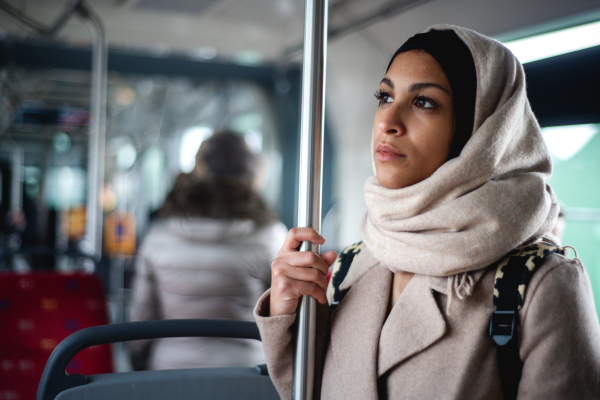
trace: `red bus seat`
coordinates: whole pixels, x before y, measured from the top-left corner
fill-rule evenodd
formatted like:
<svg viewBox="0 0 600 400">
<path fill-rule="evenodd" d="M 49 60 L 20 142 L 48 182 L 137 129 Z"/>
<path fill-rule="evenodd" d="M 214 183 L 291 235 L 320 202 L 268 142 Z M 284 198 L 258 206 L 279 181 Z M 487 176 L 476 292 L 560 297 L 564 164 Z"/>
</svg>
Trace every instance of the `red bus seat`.
<svg viewBox="0 0 600 400">
<path fill-rule="evenodd" d="M 25 400 L 34 399 L 43 370 L 51 353 L 57 345 L 69 335 L 83 328 L 108 324 L 105 289 L 102 280 L 95 274 L 77 272 L 68 274 L 57 272 L 42 272 L 20 273 L 1 271 L 0 276 L 0 331 L 2 335 L 0 342 L 0 398 Z M 114 371 L 112 354 L 109 345 L 101 345 L 87 348 L 73 357 L 67 368 L 68 373 L 81 374 L 92 374 L 109 373 Z"/>
</svg>

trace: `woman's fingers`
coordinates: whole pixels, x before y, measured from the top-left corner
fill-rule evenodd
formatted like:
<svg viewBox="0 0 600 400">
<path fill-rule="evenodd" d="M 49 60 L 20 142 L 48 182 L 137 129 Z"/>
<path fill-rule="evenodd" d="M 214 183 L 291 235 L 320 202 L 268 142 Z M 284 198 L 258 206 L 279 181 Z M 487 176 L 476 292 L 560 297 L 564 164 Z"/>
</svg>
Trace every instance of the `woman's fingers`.
<svg viewBox="0 0 600 400">
<path fill-rule="evenodd" d="M 286 278 L 297 281 L 315 283 L 324 291 L 327 286 L 326 275 L 328 270 L 328 266 L 323 259 L 315 261 L 315 266 L 306 265 L 303 261 L 305 259 L 321 258 L 313 252 L 306 252 L 306 254 L 302 253 L 298 253 L 299 257 L 290 260 L 291 257 L 281 259 L 279 258 L 274 261 L 272 265 L 272 280 L 277 281 Z"/>
<path fill-rule="evenodd" d="M 290 252 L 281 254 L 273 261 L 272 268 L 275 263 L 283 265 L 288 265 L 294 267 L 318 269 L 323 275 L 326 275 L 328 270 L 329 265 L 323 257 L 312 251 L 304 251 L 300 252 L 296 251 L 297 252 Z"/>
<path fill-rule="evenodd" d="M 298 307 L 299 298 L 304 295 L 310 295 L 322 304 L 326 303 L 325 293 L 316 283 L 301 281 L 294 281 L 287 279 L 285 279 L 273 284 L 271 288 L 270 311 L 271 316 L 285 315 L 295 313 Z"/>
<path fill-rule="evenodd" d="M 299 298 L 304 295 L 310 295 L 322 304 L 326 304 L 326 295 L 327 281 L 326 276 L 329 266 L 333 261 L 334 252 L 325 252 L 325 258 L 313 252 L 292 252 L 280 254 L 272 263 L 272 277 L 270 307 L 270 316 L 289 314 L 295 312 L 298 306 Z"/>
<path fill-rule="evenodd" d="M 297 303 L 299 298 L 304 295 L 309 295 L 313 297 L 323 304 L 326 302 L 325 291 L 321 282 L 317 282 L 291 278 L 290 276 L 283 276 L 280 280 L 279 278 L 273 286 L 272 284 L 272 297 L 275 293 L 279 294 L 276 297 L 278 301 L 283 301 L 288 302 L 293 301 L 294 308 L 288 312 L 288 314 L 294 312 L 297 307 Z"/>
<path fill-rule="evenodd" d="M 307 227 L 293 228 L 289 231 L 285 241 L 271 267 L 272 275 L 270 306 L 270 316 L 289 314 L 295 312 L 298 306 L 299 298 L 304 295 L 310 295 L 322 304 L 326 303 L 327 274 L 329 267 L 334 261 L 336 257 L 336 253 L 331 251 L 320 255 L 311 251 L 298 251 L 299 246 L 304 242 L 310 242 L 320 245 L 325 243 L 325 238 L 312 228 Z"/>
<path fill-rule="evenodd" d="M 325 238 L 312 228 L 306 227 L 298 227 L 290 229 L 279 254 L 287 252 L 293 252 L 297 251 L 301 243 L 307 241 L 311 242 L 315 244 L 325 244 Z"/>
</svg>

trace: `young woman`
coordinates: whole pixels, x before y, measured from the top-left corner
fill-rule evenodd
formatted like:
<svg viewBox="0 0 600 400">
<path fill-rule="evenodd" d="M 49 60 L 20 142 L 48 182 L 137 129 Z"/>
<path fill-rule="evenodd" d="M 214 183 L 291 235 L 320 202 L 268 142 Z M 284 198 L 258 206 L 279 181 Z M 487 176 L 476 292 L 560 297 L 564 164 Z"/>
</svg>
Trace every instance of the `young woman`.
<svg viewBox="0 0 600 400">
<path fill-rule="evenodd" d="M 136 261 L 136 275 L 134 281 L 130 317 L 131 321 L 186 318 L 209 318 L 243 320 L 252 320 L 252 309 L 256 300 L 270 284 L 270 263 L 285 238 L 286 228 L 264 204 L 253 186 L 258 162 L 241 136 L 233 132 L 221 131 L 204 141 L 197 154 L 195 168 L 190 174 L 181 174 L 158 213 L 158 217 L 145 237 Z M 264 363 L 264 353 L 260 344 L 246 339 L 192 338 L 171 338 L 132 342 L 132 361 L 136 369 L 167 369 L 234 366 L 244 366 Z"/>
<path fill-rule="evenodd" d="M 263 338 L 270 374 L 283 400 L 291 398 L 296 310 L 300 296 L 309 294 L 319 300 L 317 342 L 316 399 L 503 399 L 496 347 L 487 332 L 494 306 L 495 263 L 520 245 L 554 241 L 550 233 L 556 221 L 559 206 L 547 181 L 551 173 L 551 162 L 526 96 L 525 79 L 522 66 L 502 44 L 475 32 L 454 26 L 437 26 L 408 40 L 393 56 L 376 96 L 379 102 L 374 121 L 372 153 L 375 173 L 365 184 L 365 199 L 368 210 L 361 227 L 362 243 L 351 248 L 356 255 L 337 290 L 348 291 L 334 311 L 326 304 L 334 301 L 334 287 L 324 277 L 337 256 L 331 251 L 320 255 L 296 250 L 302 241 L 324 244 L 325 239 L 310 228 L 292 228 L 272 267 L 272 285 L 255 307 L 255 315 Z M 519 356 L 523 364 L 517 398 L 582 399 L 600 398 L 600 329 L 588 277 L 579 260 L 552 253 L 536 270 L 528 285 L 524 304 L 519 312 Z"/>
</svg>

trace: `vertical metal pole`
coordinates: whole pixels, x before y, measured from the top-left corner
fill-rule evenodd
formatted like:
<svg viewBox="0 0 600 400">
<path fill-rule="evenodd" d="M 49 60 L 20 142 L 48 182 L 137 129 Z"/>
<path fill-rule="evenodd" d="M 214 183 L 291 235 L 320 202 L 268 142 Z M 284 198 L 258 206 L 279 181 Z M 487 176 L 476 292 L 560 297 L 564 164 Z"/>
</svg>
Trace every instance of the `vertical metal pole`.
<svg viewBox="0 0 600 400">
<path fill-rule="evenodd" d="M 325 71 L 327 47 L 328 0 L 305 0 L 305 21 L 302 90 L 301 121 L 300 166 L 298 221 L 298 227 L 313 227 L 318 232 L 321 228 L 321 199 L 323 144 L 325 81 Z M 293 397 L 296 400 L 305 400 L 313 398 L 315 351 L 316 319 L 316 300 L 309 296 L 303 296 L 299 307 L 298 318 L 297 344 L 295 357 Z M 305 241 L 300 250 L 319 252 L 321 247 Z"/>
<path fill-rule="evenodd" d="M 88 189 L 86 217 L 86 238 L 91 246 L 92 254 L 96 260 L 100 259 L 102 248 L 102 237 L 103 211 L 99 202 L 99 195 L 103 185 L 104 178 L 105 138 L 107 74 L 107 45 L 104 29 L 99 18 L 83 1 L 76 9 L 82 17 L 86 19 L 94 36 L 94 41 L 92 63 L 92 76 L 91 113 L 92 119 L 90 124 L 88 170 Z"/>
<path fill-rule="evenodd" d="M 23 178 L 22 176 L 24 164 L 24 149 L 15 141 L 13 148 L 12 156 L 11 189 L 10 208 L 11 212 L 19 212 L 23 210 L 23 191 Z"/>
</svg>

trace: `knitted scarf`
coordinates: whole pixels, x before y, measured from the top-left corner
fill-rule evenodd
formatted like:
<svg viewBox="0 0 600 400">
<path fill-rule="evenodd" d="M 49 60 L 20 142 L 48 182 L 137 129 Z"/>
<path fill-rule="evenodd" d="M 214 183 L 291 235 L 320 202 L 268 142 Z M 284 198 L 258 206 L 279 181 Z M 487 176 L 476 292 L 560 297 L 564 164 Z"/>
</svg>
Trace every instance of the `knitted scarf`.
<svg viewBox="0 0 600 400">
<path fill-rule="evenodd" d="M 523 68 L 510 51 L 498 42 L 473 31 L 449 25 L 439 25 L 429 29 L 453 29 L 470 49 L 475 63 L 477 78 L 477 90 L 473 133 L 459 156 L 446 162 L 428 178 L 416 184 L 400 189 L 388 189 L 380 185 L 375 176 L 369 177 L 364 186 L 365 201 L 368 209 L 361 226 L 362 239 L 375 258 L 392 271 L 406 271 L 424 275 L 449 277 L 448 283 L 459 298 L 470 294 L 474 283 L 470 272 L 485 268 L 519 245 L 548 234 L 556 222 L 558 205 L 551 187 L 547 183 L 552 170 L 550 157 L 542 138 L 540 128 L 528 102 Z"/>
</svg>

